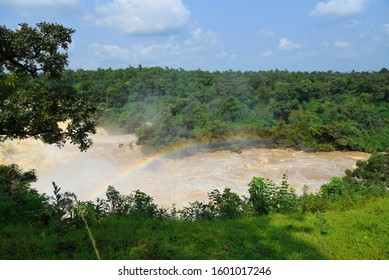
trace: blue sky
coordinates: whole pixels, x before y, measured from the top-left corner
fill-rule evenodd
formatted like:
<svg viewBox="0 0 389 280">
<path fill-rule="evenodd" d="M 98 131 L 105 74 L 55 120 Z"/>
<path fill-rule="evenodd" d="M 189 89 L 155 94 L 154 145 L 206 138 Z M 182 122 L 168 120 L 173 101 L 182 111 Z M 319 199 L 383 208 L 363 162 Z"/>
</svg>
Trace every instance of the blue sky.
<svg viewBox="0 0 389 280">
<path fill-rule="evenodd" d="M 74 69 L 121 68 L 140 65 L 215 71 L 234 70 L 265 70 L 276 69 L 294 71 L 364 71 L 379 70 L 383 67 L 389 68 L 389 0 L 188 0 L 12 0 L 0 0 L 0 24 L 14 29 L 18 23 L 26 22 L 32 25 L 40 21 L 56 22 L 76 30 L 69 52 L 70 68 Z"/>
</svg>

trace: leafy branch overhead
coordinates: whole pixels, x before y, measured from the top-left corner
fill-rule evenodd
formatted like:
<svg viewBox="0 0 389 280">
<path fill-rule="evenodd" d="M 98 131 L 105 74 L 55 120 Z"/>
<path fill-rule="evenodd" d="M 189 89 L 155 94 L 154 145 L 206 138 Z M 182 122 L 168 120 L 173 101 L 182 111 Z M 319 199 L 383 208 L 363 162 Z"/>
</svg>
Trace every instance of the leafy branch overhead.
<svg viewBox="0 0 389 280">
<path fill-rule="evenodd" d="M 24 72 L 32 75 L 36 75 L 41 72 L 48 73 L 55 78 L 59 78 L 61 74 L 65 69 L 68 64 L 68 54 L 65 52 L 72 41 L 71 37 L 75 30 L 51 23 L 42 22 L 37 24 L 37 28 L 33 28 L 24 23 L 21 24 L 14 30 L 9 29 L 4 26 L 0 27 L 0 36 L 1 40 L 0 55 L 0 65 L 12 72 Z"/>
<path fill-rule="evenodd" d="M 62 76 L 68 64 L 68 57 L 67 50 L 72 41 L 73 29 L 57 24 L 41 22 L 35 27 L 31 27 L 24 23 L 13 30 L 1 25 L 0 33 L 0 141 L 7 139 L 21 139 L 31 137 L 41 140 L 46 143 L 62 146 L 67 140 L 78 145 L 81 150 L 86 150 L 92 143 L 88 135 L 95 132 L 95 124 L 90 120 L 96 110 L 96 105 L 92 98 L 83 96 L 74 89 Z M 65 128 L 59 126 L 61 122 L 66 124 Z"/>
</svg>

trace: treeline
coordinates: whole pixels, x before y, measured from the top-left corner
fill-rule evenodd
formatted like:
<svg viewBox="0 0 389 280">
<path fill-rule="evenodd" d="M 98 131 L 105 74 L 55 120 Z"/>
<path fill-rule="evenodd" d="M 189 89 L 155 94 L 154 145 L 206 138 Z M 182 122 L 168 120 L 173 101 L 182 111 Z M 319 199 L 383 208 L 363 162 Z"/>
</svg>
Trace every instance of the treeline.
<svg viewBox="0 0 389 280">
<path fill-rule="evenodd" d="M 378 72 L 353 72 L 349 73 L 329 72 L 299 72 L 277 71 L 241 72 L 228 71 L 224 72 L 188 71 L 180 69 L 146 68 L 140 67 L 114 70 L 109 69 L 66 71 L 63 78 L 77 89 L 79 93 L 97 100 L 99 108 L 98 119 L 99 123 L 109 128 L 137 134 L 138 143 L 150 147 L 161 148 L 184 141 L 215 142 L 225 140 L 237 135 L 272 140 L 274 145 L 312 151 L 351 150 L 371 152 L 382 151 L 389 146 L 389 72 L 385 67 Z"/>
</svg>

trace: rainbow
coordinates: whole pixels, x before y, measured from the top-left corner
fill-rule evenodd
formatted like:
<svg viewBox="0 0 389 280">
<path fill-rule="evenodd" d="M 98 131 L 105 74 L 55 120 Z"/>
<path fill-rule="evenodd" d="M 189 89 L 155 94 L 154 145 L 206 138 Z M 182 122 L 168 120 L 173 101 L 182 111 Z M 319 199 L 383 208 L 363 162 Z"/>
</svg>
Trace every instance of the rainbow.
<svg viewBox="0 0 389 280">
<path fill-rule="evenodd" d="M 182 155 L 186 152 L 190 152 L 203 151 L 210 147 L 211 143 L 205 142 L 198 142 L 188 141 L 172 147 L 166 150 L 146 156 L 145 157 L 122 168 L 117 172 L 107 179 L 103 181 L 94 188 L 93 188 L 91 192 L 86 195 L 86 200 L 93 200 L 98 197 L 102 197 L 109 185 L 113 185 L 117 182 L 122 178 L 138 172 L 149 166 L 154 162 L 164 159 Z M 228 140 L 225 140 L 221 143 L 229 145 L 236 143 L 248 141 L 263 141 L 261 139 L 245 136 L 238 136 L 240 137 L 235 137 Z"/>
</svg>

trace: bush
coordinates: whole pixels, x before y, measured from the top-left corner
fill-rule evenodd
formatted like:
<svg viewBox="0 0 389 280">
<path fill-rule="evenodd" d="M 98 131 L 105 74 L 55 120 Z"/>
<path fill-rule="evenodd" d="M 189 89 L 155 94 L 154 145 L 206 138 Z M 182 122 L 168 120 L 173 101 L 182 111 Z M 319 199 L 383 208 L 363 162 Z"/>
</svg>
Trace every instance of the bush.
<svg viewBox="0 0 389 280">
<path fill-rule="evenodd" d="M 240 144 L 234 144 L 232 145 L 231 145 L 229 149 L 230 151 L 235 153 L 240 154 L 242 153 L 243 146 Z"/>
<path fill-rule="evenodd" d="M 153 202 L 153 198 L 145 193 L 138 190 L 136 190 L 135 193 L 130 199 L 132 202 L 132 204 L 130 208 L 129 214 L 135 217 L 136 218 L 159 218 L 157 219 L 163 218 L 167 216 L 167 212 L 166 210 L 162 208 L 158 208 L 158 205 L 154 204 Z"/>
<path fill-rule="evenodd" d="M 304 186 L 303 190 L 303 194 L 297 198 L 297 204 L 299 208 L 299 212 L 302 213 L 314 213 L 318 211 L 324 211 L 325 209 L 325 204 L 323 199 L 318 194 L 308 193 L 307 188 L 307 186 Z"/>
<path fill-rule="evenodd" d="M 283 175 L 283 179 L 280 186 L 274 186 L 272 189 L 273 194 L 272 195 L 273 204 L 275 205 L 275 212 L 282 213 L 295 213 L 297 210 L 297 196 L 295 192 L 295 189 L 289 187 L 289 186 L 286 175 Z"/>
<path fill-rule="evenodd" d="M 134 194 L 126 195 L 121 195 L 113 186 L 109 186 L 106 193 L 108 206 L 107 208 L 110 213 L 122 215 L 128 215 L 132 216 L 136 218 L 149 218 L 153 219 L 158 218 L 163 218 L 168 216 L 166 209 L 160 208 L 153 201 L 152 197 L 139 190 L 134 191 Z M 104 201 L 100 201 L 100 208 L 105 208 Z"/>
<path fill-rule="evenodd" d="M 297 201 L 297 196 L 294 189 L 290 188 L 287 181 L 287 177 L 284 174 L 282 183 L 278 186 L 274 184 L 271 180 L 266 180 L 263 178 L 258 177 L 254 177 L 250 183 L 248 184 L 250 197 L 249 202 L 255 211 L 260 214 L 267 214 L 276 212 L 279 213 L 293 213 L 297 212 L 298 206 Z"/>
<path fill-rule="evenodd" d="M 325 152 L 330 152 L 335 151 L 335 147 L 331 144 L 330 143 L 327 143 L 323 144 L 318 144 L 315 148 L 315 150 Z"/>
<path fill-rule="evenodd" d="M 109 212 L 115 214 L 123 215 L 128 214 L 130 206 L 130 199 L 128 196 L 122 195 L 112 186 L 108 186 L 106 193 L 108 208 Z"/>
<path fill-rule="evenodd" d="M 216 215 L 215 211 L 213 209 L 210 205 L 197 201 L 194 202 L 190 203 L 189 202 L 189 207 L 185 207 L 181 210 L 179 212 L 180 218 L 184 220 L 192 221 L 201 220 L 210 220 L 215 219 Z"/>
<path fill-rule="evenodd" d="M 45 208 L 47 204 L 47 197 L 38 193 L 35 189 L 30 188 L 30 184 L 36 181 L 37 178 L 34 171 L 23 172 L 17 165 L 0 165 L 0 223 L 34 223 L 41 222 L 43 216 L 45 212 Z"/>
<path fill-rule="evenodd" d="M 358 161 L 357 166 L 358 168 L 352 171 L 348 170 L 346 171 L 347 179 L 350 181 L 362 181 L 366 185 L 382 185 L 386 186 L 389 191 L 389 153 L 384 152 L 384 153 L 373 154 L 368 161 Z"/>
<path fill-rule="evenodd" d="M 329 183 L 322 185 L 320 189 L 320 193 L 324 198 L 328 198 L 333 200 L 336 199 L 341 196 L 345 195 L 346 191 L 346 187 L 342 179 L 338 177 L 333 177 L 331 181 Z"/>
<path fill-rule="evenodd" d="M 268 188 L 269 181 L 265 181 L 265 179 L 260 177 L 253 177 L 253 178 L 248 185 L 250 187 L 249 189 L 250 199 L 249 197 L 249 202 L 252 206 L 255 211 L 260 214 L 267 214 L 271 212 L 270 195 Z"/>
<path fill-rule="evenodd" d="M 243 202 L 241 198 L 237 194 L 232 192 L 229 188 L 226 188 L 222 194 L 217 190 L 215 190 L 208 194 L 210 202 L 209 203 L 213 211 L 218 218 L 225 219 L 231 219 L 235 218 L 240 215 L 243 211 Z"/>
</svg>

